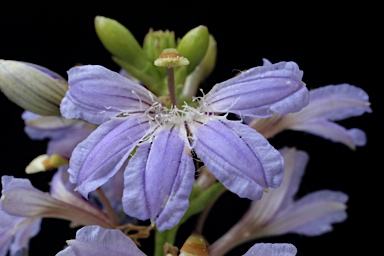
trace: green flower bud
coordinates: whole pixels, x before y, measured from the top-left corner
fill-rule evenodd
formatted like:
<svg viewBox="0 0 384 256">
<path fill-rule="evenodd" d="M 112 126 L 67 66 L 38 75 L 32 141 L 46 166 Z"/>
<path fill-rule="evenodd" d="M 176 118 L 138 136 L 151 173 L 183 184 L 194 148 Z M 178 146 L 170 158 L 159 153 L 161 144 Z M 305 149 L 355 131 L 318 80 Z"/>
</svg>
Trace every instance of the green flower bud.
<svg viewBox="0 0 384 256">
<path fill-rule="evenodd" d="M 177 47 L 177 51 L 182 55 L 189 60 L 190 63 L 187 69 L 188 74 L 192 72 L 195 68 L 201 62 L 205 55 L 208 48 L 209 42 L 209 35 L 208 28 L 201 25 L 193 29 L 188 32 L 184 36 L 179 42 Z"/>
<path fill-rule="evenodd" d="M 209 45 L 205 55 L 203 59 L 200 63 L 195 69 L 192 73 L 190 73 L 186 79 L 184 89 L 183 87 L 182 95 L 188 97 L 192 97 L 196 95 L 198 87 L 200 86 L 201 82 L 205 80 L 212 72 L 216 64 L 217 50 L 217 44 L 213 36 L 210 34 L 209 41 Z"/>
<path fill-rule="evenodd" d="M 28 111 L 41 115 L 54 115 L 61 116 L 60 109 L 60 103 L 65 94 L 68 89 L 68 85 L 65 79 L 59 75 L 43 67 L 30 63 L 8 60 L 0 60 L 0 89 L 9 100 Z"/>
<path fill-rule="evenodd" d="M 165 30 L 167 31 L 153 31 L 153 29 L 150 29 L 144 39 L 143 48 L 149 60 L 153 63 L 162 53 L 164 49 L 171 48 L 176 48 L 176 46 L 175 35 L 173 31 Z M 160 69 L 163 70 L 165 69 Z"/>
<path fill-rule="evenodd" d="M 145 68 L 148 63 L 152 63 L 148 61 L 145 53 L 137 41 L 128 29 L 121 24 L 115 20 L 101 16 L 96 16 L 94 21 L 96 32 L 100 40 L 106 49 L 113 55 L 133 66 L 137 68 Z"/>
</svg>

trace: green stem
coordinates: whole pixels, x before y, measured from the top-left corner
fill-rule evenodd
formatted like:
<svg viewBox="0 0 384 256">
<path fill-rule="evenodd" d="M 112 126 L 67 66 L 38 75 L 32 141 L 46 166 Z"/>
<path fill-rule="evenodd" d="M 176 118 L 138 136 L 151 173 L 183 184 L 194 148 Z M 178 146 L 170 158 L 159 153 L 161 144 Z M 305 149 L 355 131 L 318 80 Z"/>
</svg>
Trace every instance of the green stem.
<svg viewBox="0 0 384 256">
<path fill-rule="evenodd" d="M 215 200 L 219 195 L 225 191 L 225 187 L 219 182 L 217 182 L 205 190 L 201 191 L 200 187 L 194 186 L 190 198 L 190 204 L 188 209 L 180 221 L 176 226 L 171 229 L 162 232 L 156 231 L 155 236 L 155 245 L 154 256 L 164 256 L 164 245 L 167 243 L 174 245 L 175 240 L 177 232 L 181 225 L 191 217 L 196 214 L 202 212 L 205 208 L 209 206 L 211 202 Z"/>
</svg>

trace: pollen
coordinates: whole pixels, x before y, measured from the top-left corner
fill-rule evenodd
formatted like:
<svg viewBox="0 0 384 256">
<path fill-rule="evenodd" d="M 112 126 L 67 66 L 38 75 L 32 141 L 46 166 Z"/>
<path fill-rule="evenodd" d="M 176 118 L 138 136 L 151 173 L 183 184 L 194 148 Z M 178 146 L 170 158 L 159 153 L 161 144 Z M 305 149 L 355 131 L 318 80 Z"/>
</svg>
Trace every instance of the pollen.
<svg viewBox="0 0 384 256">
<path fill-rule="evenodd" d="M 185 66 L 189 65 L 189 60 L 181 55 L 182 54 L 178 53 L 176 49 L 172 48 L 166 48 L 168 49 L 164 49 L 162 53 L 160 54 L 159 58 L 154 61 L 154 65 L 161 67 L 172 68 L 178 67 Z"/>
<path fill-rule="evenodd" d="M 184 148 L 185 152 L 189 155 L 192 155 L 191 150 L 189 148 L 185 147 Z"/>
</svg>

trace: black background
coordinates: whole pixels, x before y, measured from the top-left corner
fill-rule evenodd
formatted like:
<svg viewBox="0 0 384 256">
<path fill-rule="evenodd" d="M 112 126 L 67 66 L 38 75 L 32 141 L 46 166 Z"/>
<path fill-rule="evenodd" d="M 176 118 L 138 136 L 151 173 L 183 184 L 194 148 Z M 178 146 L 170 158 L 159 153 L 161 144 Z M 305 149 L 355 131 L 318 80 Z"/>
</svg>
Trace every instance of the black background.
<svg viewBox="0 0 384 256">
<path fill-rule="evenodd" d="M 119 69 L 98 39 L 94 31 L 93 22 L 95 16 L 100 15 L 115 19 L 127 27 L 141 44 L 149 28 L 175 31 L 176 37 L 181 37 L 189 30 L 199 25 L 206 25 L 217 41 L 218 51 L 217 65 L 213 73 L 203 85 L 208 87 L 233 76 L 237 71 L 262 64 L 262 58 L 268 58 L 271 62 L 286 61 L 295 61 L 304 72 L 304 81 L 310 89 L 330 84 L 349 83 L 362 88 L 369 94 L 373 113 L 340 122 L 345 126 L 362 128 L 367 134 L 368 144 L 353 151 L 341 144 L 337 144 L 314 136 L 298 132 L 285 132 L 270 140 L 277 149 L 284 146 L 294 146 L 309 153 L 310 160 L 298 195 L 321 189 L 341 190 L 349 195 L 347 222 L 334 225 L 334 231 L 321 236 L 312 238 L 296 235 L 288 235 L 262 240 L 266 242 L 291 242 L 297 247 L 299 256 L 330 255 L 347 255 L 354 252 L 363 252 L 366 256 L 375 251 L 375 243 L 382 234 L 381 205 L 383 201 L 380 186 L 382 167 L 380 159 L 382 153 L 383 101 L 380 92 L 383 85 L 383 71 L 379 62 L 382 57 L 382 41 L 378 38 L 383 29 L 374 6 L 349 5 L 337 10 L 334 6 L 314 5 L 310 7 L 292 4 L 285 6 L 273 3 L 269 6 L 237 2 L 225 4 L 211 4 L 207 2 L 203 4 L 195 2 L 184 4 L 177 2 L 105 3 L 101 5 L 75 5 L 63 2 L 54 6 L 27 6 L 23 3 L 2 5 L 0 13 L 0 58 L 30 62 L 44 66 L 66 77 L 66 71 L 76 63 L 89 64 L 99 64 L 115 71 Z M 1 139 L 0 171 L 2 175 L 12 175 L 25 178 L 24 167 L 35 157 L 45 152 L 46 141 L 32 141 L 24 133 L 21 118 L 22 109 L 10 102 L 4 95 L 0 95 Z M 73 239 L 76 231 L 68 229 L 68 222 L 45 219 L 39 235 L 31 240 L 30 255 L 54 255 L 63 248 L 66 239 Z M 235 195 L 226 194 L 214 209 L 205 229 L 206 238 L 212 242 L 242 215 L 248 204 L 247 200 L 240 200 Z M 29 175 L 34 186 L 46 191 L 52 173 Z M 194 223 L 192 218 L 178 238 L 176 246 L 181 246 L 182 242 L 190 233 Z M 242 255 L 253 242 L 233 250 L 230 255 Z M 143 251 L 151 255 L 151 240 L 143 241 Z"/>
</svg>

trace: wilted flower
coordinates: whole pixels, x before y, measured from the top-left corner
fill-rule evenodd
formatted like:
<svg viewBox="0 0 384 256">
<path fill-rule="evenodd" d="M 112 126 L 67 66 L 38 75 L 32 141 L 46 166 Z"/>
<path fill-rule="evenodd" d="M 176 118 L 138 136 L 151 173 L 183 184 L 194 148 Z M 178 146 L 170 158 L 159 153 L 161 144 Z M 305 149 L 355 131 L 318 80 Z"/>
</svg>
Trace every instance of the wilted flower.
<svg viewBox="0 0 384 256">
<path fill-rule="evenodd" d="M 346 212 L 348 196 L 342 192 L 323 190 L 313 192 L 297 200 L 294 199 L 299 187 L 308 159 L 307 153 L 293 148 L 284 148 L 280 150 L 284 158 L 285 162 L 284 169 L 284 178 L 280 187 L 276 189 L 271 189 L 258 201 L 253 201 L 249 209 L 241 219 L 230 230 L 211 245 L 210 250 L 213 255 L 222 255 L 231 249 L 240 244 L 260 238 L 265 237 L 281 235 L 289 233 L 296 233 L 302 235 L 313 236 L 322 234 L 332 230 L 332 224 L 344 221 L 347 216 Z"/>
<path fill-rule="evenodd" d="M 86 139 L 75 148 L 70 161 L 70 180 L 78 185 L 77 189 L 85 197 L 108 180 L 130 159 L 125 172 L 125 186 L 123 202 L 127 214 L 137 218 L 155 220 L 159 230 L 169 229 L 179 221 L 188 207 L 188 200 L 194 180 L 195 169 L 191 150 L 195 152 L 217 179 L 231 191 L 242 197 L 259 200 L 265 188 L 280 186 L 283 168 L 283 160 L 279 152 L 259 133 L 238 121 L 231 121 L 217 114 L 235 113 L 242 116 L 268 117 L 275 113 L 286 114 L 293 111 L 298 111 L 308 103 L 308 92 L 301 80 L 303 74 L 294 62 L 282 62 L 270 66 L 253 68 L 236 77 L 215 85 L 209 93 L 199 99 L 199 105 L 196 109 L 185 104 L 181 110 L 176 107 L 169 109 L 162 106 L 158 98 L 142 86 L 116 73 L 99 66 L 84 66 L 72 68 L 68 73 L 70 88 L 62 102 L 61 109 L 63 116 L 67 118 L 80 118 L 100 126 Z"/>
</svg>

